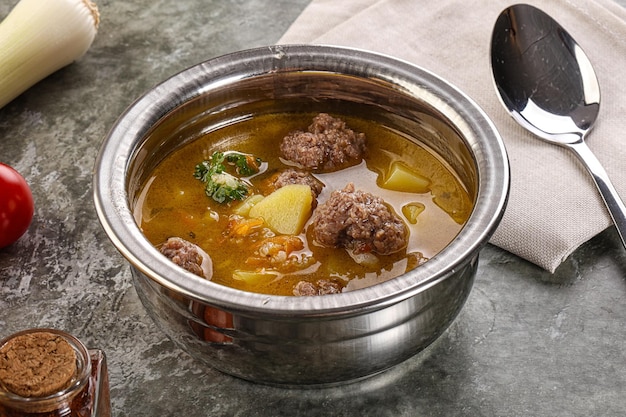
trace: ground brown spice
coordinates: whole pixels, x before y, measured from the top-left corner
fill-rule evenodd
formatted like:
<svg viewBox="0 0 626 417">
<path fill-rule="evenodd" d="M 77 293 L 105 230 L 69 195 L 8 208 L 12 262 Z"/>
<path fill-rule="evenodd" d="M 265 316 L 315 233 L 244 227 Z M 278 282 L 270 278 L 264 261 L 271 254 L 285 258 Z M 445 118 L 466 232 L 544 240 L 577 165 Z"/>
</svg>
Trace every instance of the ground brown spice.
<svg viewBox="0 0 626 417">
<path fill-rule="evenodd" d="M 106 360 L 103 352 L 99 350 L 88 350 L 75 338 L 65 333 L 54 330 L 44 331 L 35 330 L 18 333 L 0 345 L 0 417 L 91 417 L 96 415 L 100 417 L 110 417 L 110 401 Z"/>
<path fill-rule="evenodd" d="M 13 338 L 0 348 L 0 384 L 9 391 L 23 397 L 44 397 L 60 391 L 68 387 L 76 372 L 76 355 L 70 344 L 61 336 L 53 333 L 41 331 L 39 332 L 23 334 Z"/>
</svg>

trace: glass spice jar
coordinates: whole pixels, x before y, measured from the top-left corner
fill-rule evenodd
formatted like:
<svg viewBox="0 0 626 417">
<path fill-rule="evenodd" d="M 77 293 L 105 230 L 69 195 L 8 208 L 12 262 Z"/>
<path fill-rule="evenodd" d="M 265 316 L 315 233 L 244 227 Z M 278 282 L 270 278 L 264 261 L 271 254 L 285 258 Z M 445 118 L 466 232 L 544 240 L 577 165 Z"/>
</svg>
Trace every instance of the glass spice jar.
<svg viewBox="0 0 626 417">
<path fill-rule="evenodd" d="M 107 365 L 104 352 L 96 349 L 87 349 L 80 340 L 69 334 L 55 329 L 31 329 L 14 334 L 0 341 L 0 417 L 111 417 L 111 412 Z"/>
</svg>

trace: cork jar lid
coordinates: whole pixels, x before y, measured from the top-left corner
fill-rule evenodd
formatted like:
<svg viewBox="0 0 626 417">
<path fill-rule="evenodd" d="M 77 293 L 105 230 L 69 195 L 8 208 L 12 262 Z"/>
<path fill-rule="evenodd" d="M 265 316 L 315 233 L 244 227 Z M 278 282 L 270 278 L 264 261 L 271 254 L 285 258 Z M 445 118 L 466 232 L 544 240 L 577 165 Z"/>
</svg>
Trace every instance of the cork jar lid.
<svg viewBox="0 0 626 417">
<path fill-rule="evenodd" d="M 0 347 L 0 386 L 5 390 L 23 397 L 43 397 L 51 395 L 68 388 L 74 379 L 77 371 L 77 360 L 75 351 L 67 340 L 60 335 L 52 332 L 41 331 L 17 335 L 10 339 Z"/>
</svg>

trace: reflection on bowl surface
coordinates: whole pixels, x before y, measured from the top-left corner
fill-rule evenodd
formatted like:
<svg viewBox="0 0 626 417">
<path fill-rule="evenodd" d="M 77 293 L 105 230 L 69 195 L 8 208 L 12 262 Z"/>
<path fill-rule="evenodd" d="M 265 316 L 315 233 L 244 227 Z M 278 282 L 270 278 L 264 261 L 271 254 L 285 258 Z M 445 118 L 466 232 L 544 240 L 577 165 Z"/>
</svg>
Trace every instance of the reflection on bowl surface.
<svg viewBox="0 0 626 417">
<path fill-rule="evenodd" d="M 491 122 L 469 98 L 441 79 L 413 65 L 368 52 L 343 48 L 293 45 L 248 50 L 206 61 L 170 78 L 141 97 L 120 118 L 106 138 L 97 161 L 94 182 L 96 208 L 103 227 L 121 254 L 130 262 L 137 292 L 151 317 L 168 336 L 191 355 L 227 373 L 258 382 L 287 385 L 334 384 L 366 377 L 388 368 L 419 352 L 438 337 L 454 319 L 471 291 L 480 250 L 496 228 L 506 204 L 509 181 L 508 163 L 502 142 Z M 320 296 L 293 296 L 298 279 L 276 291 L 248 283 L 222 282 L 225 252 L 243 252 L 223 241 L 209 249 L 204 242 L 224 236 L 230 213 L 220 211 L 225 206 L 210 200 L 193 174 L 194 166 L 218 152 L 236 151 L 261 158 L 262 164 L 257 179 L 250 177 L 248 194 L 267 199 L 277 190 L 263 190 L 273 171 L 292 168 L 279 149 L 280 140 L 294 130 L 303 130 L 318 113 L 329 113 L 368 138 L 366 154 L 337 169 L 309 168 L 309 173 L 324 185 L 309 206 L 314 214 L 290 231 L 303 243 L 298 259 L 313 258 L 308 269 L 321 271 L 311 281 L 332 278 L 341 292 Z M 392 252 L 363 250 L 364 243 L 347 249 L 312 248 L 315 212 L 335 189 L 343 189 L 348 182 L 380 196 L 408 231 L 405 244 Z M 203 247 L 212 259 L 210 275 L 183 270 L 160 253 L 157 247 L 173 234 Z M 170 230 L 151 222 L 155 217 L 167 218 L 194 204 L 209 213 L 192 225 Z M 400 174 L 424 178 L 420 193 L 395 190 L 388 180 L 394 161 L 409 169 Z M 251 269 L 256 248 L 234 261 L 238 272 L 270 271 L 281 277 L 290 275 L 271 264 Z M 173 186 L 182 201 L 176 208 L 162 196 L 171 183 L 162 179 L 182 176 L 188 171 L 193 192 L 180 183 Z M 438 209 L 446 221 L 418 229 L 410 217 L 426 207 L 425 213 Z M 276 224 L 259 226 L 264 238 L 282 236 Z M 323 270 L 324 252 L 333 254 L 335 264 L 352 266 Z M 361 253 L 372 254 L 377 264 L 362 263 Z M 246 235 L 244 246 L 254 247 L 258 242 Z M 194 211 L 181 214 L 196 219 L 204 214 Z M 267 213 L 268 203 L 256 206 L 257 212 Z M 246 204 L 238 201 L 227 204 L 231 209 Z M 247 211 L 236 219 L 252 219 Z M 420 210 L 403 209 L 410 203 Z M 421 153 L 427 159 L 411 159 Z"/>
</svg>

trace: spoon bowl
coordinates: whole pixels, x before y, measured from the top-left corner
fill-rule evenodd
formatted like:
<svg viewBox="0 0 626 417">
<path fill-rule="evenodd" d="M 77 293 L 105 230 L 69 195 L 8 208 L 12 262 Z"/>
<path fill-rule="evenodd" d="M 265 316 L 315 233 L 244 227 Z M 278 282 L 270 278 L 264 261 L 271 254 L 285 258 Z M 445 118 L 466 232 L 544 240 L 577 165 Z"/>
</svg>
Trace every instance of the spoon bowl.
<svg viewBox="0 0 626 417">
<path fill-rule="evenodd" d="M 603 167 L 585 143 L 584 139 L 592 128 L 598 116 L 600 107 L 600 87 L 592 65 L 583 50 L 566 30 L 550 16 L 536 7 L 524 4 L 516 4 L 502 11 L 495 23 L 491 43 L 491 66 L 495 85 L 504 106 L 519 124 L 540 138 L 572 150 L 592 176 L 615 224 L 623 244 L 626 248 L 626 209 Z"/>
</svg>

